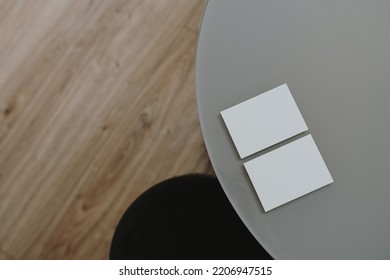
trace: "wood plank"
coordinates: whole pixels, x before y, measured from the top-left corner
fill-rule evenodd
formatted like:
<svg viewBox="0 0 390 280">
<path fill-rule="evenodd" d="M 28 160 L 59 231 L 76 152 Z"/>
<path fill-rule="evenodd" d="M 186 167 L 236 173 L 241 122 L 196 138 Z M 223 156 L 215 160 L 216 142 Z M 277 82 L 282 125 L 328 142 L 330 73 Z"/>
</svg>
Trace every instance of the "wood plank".
<svg viewBox="0 0 390 280">
<path fill-rule="evenodd" d="M 181 174 L 195 172 L 213 172 L 203 145 L 196 112 L 194 86 L 194 62 L 196 35 L 189 26 L 194 26 L 194 11 L 198 11 L 203 1 L 118 1 L 53 1 L 61 4 L 54 4 L 50 1 L 4 2 L 6 12 L 0 20 L 0 32 L 7 29 L 8 43 L 0 39 L 0 66 L 0 210 L 0 245 L 17 258 L 38 259 L 106 259 L 113 228 L 122 212 L 141 192 L 162 179 Z M 26 47 L 12 47 L 21 40 Z M 27 10 L 31 10 L 31 16 L 25 16 Z M 47 4 L 49 8 L 41 9 L 42 4 Z M 12 32 L 18 35 L 13 40 Z"/>
<path fill-rule="evenodd" d="M 0 260 L 13 260 L 14 258 L 9 254 L 0 248 Z"/>
<path fill-rule="evenodd" d="M 201 22 L 205 9 L 207 5 L 207 1 L 203 1 L 199 4 L 201 5 L 196 6 L 187 24 L 186 23 L 186 28 L 188 28 L 188 30 L 198 33 L 198 32 L 200 28 Z"/>
</svg>

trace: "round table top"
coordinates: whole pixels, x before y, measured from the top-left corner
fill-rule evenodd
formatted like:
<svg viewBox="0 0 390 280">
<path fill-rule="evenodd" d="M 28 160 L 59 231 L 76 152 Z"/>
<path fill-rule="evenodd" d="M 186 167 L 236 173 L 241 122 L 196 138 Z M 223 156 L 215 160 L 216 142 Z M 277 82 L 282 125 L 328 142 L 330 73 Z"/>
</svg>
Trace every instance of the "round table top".
<svg viewBox="0 0 390 280">
<path fill-rule="evenodd" d="M 206 8 L 198 43 L 197 60 L 197 97 L 199 116 L 205 143 L 213 166 L 220 182 L 234 208 L 253 235 L 274 258 L 281 259 L 390 259 L 390 133 L 390 1 L 337 0 L 319 1 L 306 0 L 288 1 L 283 0 L 263 1 L 210 0 Z M 264 211 L 220 115 L 221 111 L 284 83 L 287 83 L 334 179 L 334 183 L 268 212 Z"/>
</svg>

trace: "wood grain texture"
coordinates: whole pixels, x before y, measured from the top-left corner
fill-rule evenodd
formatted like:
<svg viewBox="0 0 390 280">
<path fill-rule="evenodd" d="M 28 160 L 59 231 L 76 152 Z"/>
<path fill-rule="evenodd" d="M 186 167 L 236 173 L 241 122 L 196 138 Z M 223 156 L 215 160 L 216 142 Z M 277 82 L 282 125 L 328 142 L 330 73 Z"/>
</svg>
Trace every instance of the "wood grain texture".
<svg viewBox="0 0 390 280">
<path fill-rule="evenodd" d="M 0 239 L 1 255 L 21 259 L 107 259 L 111 236 L 122 213 L 137 196 L 152 185 L 166 178 L 188 173 L 213 173 L 202 139 L 197 117 L 194 83 L 194 60 L 198 26 L 203 12 L 204 0 L 116 0 L 112 1 L 64 0 L 14 1 L 0 1 Z"/>
<path fill-rule="evenodd" d="M 0 260 L 14 260 L 14 259 L 11 255 L 7 253 L 3 250 L 0 248 Z"/>
</svg>

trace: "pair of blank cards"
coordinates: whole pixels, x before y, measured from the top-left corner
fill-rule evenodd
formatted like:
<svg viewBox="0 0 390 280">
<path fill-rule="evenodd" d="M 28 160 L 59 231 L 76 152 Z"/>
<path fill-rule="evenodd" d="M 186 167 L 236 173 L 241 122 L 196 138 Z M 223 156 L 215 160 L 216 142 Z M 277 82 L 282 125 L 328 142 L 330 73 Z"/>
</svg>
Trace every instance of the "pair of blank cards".
<svg viewBox="0 0 390 280">
<path fill-rule="evenodd" d="M 332 177 L 311 135 L 310 134 L 265 153 L 251 160 L 244 162 L 244 166 L 266 212 L 333 182 Z M 261 151 L 308 130 L 307 126 L 286 83 L 278 87 L 261 94 L 221 112 L 223 119 L 241 159 Z"/>
</svg>

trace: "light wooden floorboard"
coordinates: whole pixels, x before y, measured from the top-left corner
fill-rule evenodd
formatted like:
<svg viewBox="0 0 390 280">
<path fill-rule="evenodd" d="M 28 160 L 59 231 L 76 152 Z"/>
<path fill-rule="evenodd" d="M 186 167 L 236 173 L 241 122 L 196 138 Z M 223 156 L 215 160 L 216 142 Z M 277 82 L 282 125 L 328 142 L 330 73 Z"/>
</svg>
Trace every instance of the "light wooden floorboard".
<svg viewBox="0 0 390 280">
<path fill-rule="evenodd" d="M 205 3 L 201 0 L 118 0 L 110 1 L 64 0 L 14 1 L 0 1 L 0 246 L 4 252 L 0 254 L 19 259 L 105 259 L 116 223 L 123 212 L 138 195 L 157 182 L 170 177 L 188 173 L 213 173 L 202 139 L 196 111 L 194 61 L 198 28 Z"/>
</svg>

